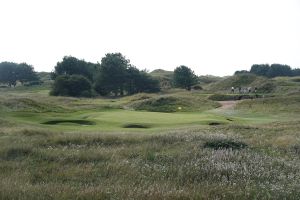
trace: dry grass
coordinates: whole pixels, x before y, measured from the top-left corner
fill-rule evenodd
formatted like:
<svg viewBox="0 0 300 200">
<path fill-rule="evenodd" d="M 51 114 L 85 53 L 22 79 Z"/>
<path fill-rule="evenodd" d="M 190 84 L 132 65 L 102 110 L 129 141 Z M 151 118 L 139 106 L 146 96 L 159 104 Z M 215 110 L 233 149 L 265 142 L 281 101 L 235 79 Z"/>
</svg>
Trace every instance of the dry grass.
<svg viewBox="0 0 300 200">
<path fill-rule="evenodd" d="M 283 137 L 282 133 L 276 133 L 280 127 L 285 128 L 289 124 L 278 124 L 274 126 L 265 126 L 255 127 L 230 125 L 226 126 L 208 127 L 204 129 L 176 130 L 156 135 L 125 133 L 120 134 L 116 133 L 105 134 L 101 133 L 60 133 L 43 131 L 35 129 L 22 129 L 17 130 L 2 129 L 0 137 L 0 199 L 298 199 L 300 195 L 300 159 L 295 141 L 299 140 L 299 125 L 293 123 Z M 215 149 L 205 148 L 205 144 L 212 141 L 234 141 L 249 145 L 245 149 L 223 148 Z"/>
</svg>

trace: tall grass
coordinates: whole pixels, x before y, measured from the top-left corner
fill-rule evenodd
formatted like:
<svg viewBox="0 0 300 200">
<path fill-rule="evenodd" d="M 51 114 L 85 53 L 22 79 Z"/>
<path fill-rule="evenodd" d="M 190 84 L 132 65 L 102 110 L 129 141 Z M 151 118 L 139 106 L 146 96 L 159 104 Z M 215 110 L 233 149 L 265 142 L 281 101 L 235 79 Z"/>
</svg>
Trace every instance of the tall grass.
<svg viewBox="0 0 300 200">
<path fill-rule="evenodd" d="M 13 131 L 4 128 L 0 137 L 0 199 L 297 199 L 300 195 L 300 159 L 296 144 L 289 140 L 284 146 L 269 143 L 269 139 L 275 141 L 284 133 L 274 133 L 279 127 L 283 128 L 289 125 L 284 123 L 271 126 L 250 127 L 230 125 L 221 127 L 208 127 L 204 129 L 195 128 L 187 130 L 179 129 L 160 134 L 150 135 L 138 133 L 109 133 L 61 133 L 51 132 L 35 129 L 21 129 Z M 247 145 L 247 148 L 207 148 L 207 144 L 215 141 L 224 142 L 233 141 L 240 144 Z M 300 136 L 291 130 L 298 130 L 300 125 L 294 124 L 286 134 L 298 140 Z M 260 141 L 255 141 L 255 137 L 259 137 Z"/>
</svg>

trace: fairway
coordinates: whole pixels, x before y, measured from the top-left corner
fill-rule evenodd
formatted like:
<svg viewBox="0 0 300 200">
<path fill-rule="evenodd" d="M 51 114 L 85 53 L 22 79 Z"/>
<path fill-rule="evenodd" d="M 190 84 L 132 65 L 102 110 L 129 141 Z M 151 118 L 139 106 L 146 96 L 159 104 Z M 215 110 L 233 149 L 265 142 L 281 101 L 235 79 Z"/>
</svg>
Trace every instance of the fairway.
<svg viewBox="0 0 300 200">
<path fill-rule="evenodd" d="M 256 124 L 276 121 L 278 117 L 269 115 L 255 114 L 244 114 L 237 112 L 235 112 L 233 107 L 229 108 L 208 110 L 204 112 L 188 112 L 166 113 L 158 112 L 136 111 L 120 109 L 108 109 L 96 112 L 91 110 L 62 113 L 45 112 L 41 113 L 31 112 L 14 112 L 6 113 L 6 117 L 15 122 L 36 126 L 43 128 L 56 130 L 83 131 L 95 131 L 99 130 L 104 131 L 128 130 L 127 125 L 143 125 L 147 127 L 143 128 L 149 130 L 170 129 L 182 127 L 210 125 L 212 123 L 217 123 L 221 125 L 230 124 Z M 281 120 L 286 120 L 289 118 L 281 118 Z M 139 130 L 143 130 L 141 127 Z"/>
</svg>

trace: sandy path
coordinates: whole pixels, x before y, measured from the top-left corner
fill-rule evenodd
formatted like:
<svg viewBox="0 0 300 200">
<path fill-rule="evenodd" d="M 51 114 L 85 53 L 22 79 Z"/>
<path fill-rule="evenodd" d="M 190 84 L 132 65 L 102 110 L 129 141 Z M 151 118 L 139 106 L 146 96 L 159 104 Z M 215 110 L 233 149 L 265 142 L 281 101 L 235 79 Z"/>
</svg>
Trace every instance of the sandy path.
<svg viewBox="0 0 300 200">
<path fill-rule="evenodd" d="M 225 110 L 234 108 L 234 106 L 240 101 L 218 101 L 218 103 L 222 104 L 220 105 L 222 106 L 217 109 Z"/>
</svg>

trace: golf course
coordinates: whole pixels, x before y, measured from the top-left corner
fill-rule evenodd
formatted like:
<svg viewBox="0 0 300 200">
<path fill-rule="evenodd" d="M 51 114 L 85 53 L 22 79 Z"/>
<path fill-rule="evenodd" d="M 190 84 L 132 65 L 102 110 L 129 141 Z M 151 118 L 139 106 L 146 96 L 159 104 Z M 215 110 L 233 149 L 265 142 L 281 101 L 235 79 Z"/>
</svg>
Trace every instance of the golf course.
<svg viewBox="0 0 300 200">
<path fill-rule="evenodd" d="M 229 88 L 238 77 L 233 76 L 204 85 L 202 90 L 167 89 L 157 93 L 141 93 L 116 97 L 106 97 L 80 98 L 49 95 L 50 85 L 28 86 L 20 86 L 0 89 L 0 199 L 300 199 L 300 85 L 299 78 L 280 77 L 267 80 L 272 82 L 274 89 L 271 93 L 247 94 L 232 93 L 224 88 Z M 263 83 L 259 76 L 249 84 Z"/>
</svg>

